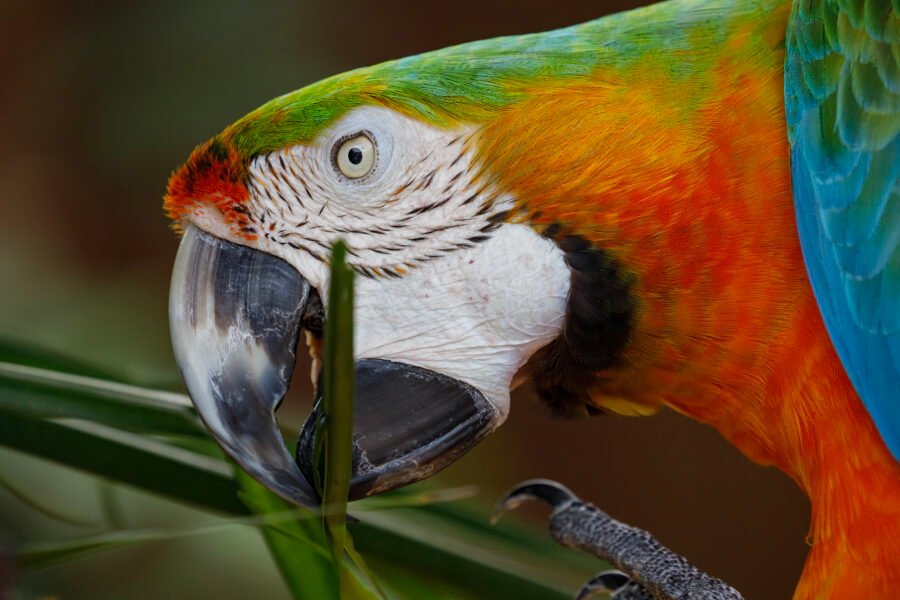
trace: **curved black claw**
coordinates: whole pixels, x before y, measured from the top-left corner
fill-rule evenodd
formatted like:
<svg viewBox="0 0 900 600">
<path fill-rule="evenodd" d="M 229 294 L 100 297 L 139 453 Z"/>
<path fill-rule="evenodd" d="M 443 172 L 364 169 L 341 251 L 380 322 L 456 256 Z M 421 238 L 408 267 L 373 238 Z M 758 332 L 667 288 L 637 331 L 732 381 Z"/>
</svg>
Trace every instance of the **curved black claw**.
<svg viewBox="0 0 900 600">
<path fill-rule="evenodd" d="M 577 548 L 594 554 L 624 572 L 624 581 L 621 574 L 601 573 L 584 587 L 577 598 L 583 598 L 600 589 L 608 590 L 618 585 L 613 595 L 616 600 L 674 600 L 678 598 L 687 598 L 707 600 L 743 600 L 741 594 L 721 580 L 712 577 L 693 566 L 684 558 L 662 545 L 646 531 L 619 522 L 591 504 L 583 502 L 567 488 L 551 480 L 530 480 L 513 488 L 498 504 L 492 520 L 496 521 L 506 511 L 532 499 L 545 501 L 554 508 L 549 523 L 550 533 L 559 544 L 570 548 Z"/>
<path fill-rule="evenodd" d="M 571 490 L 556 482 L 548 479 L 532 479 L 521 483 L 510 490 L 497 504 L 491 518 L 491 523 L 495 523 L 508 511 L 516 508 L 525 502 L 535 500 L 544 501 L 552 507 L 555 512 L 564 509 L 574 502 L 579 500 Z"/>
<path fill-rule="evenodd" d="M 595 594 L 602 592 L 611 592 L 609 600 L 653 600 L 652 596 L 625 574 L 616 570 L 609 570 L 600 573 L 584 585 L 576 596 L 574 600 L 586 600 Z"/>
</svg>

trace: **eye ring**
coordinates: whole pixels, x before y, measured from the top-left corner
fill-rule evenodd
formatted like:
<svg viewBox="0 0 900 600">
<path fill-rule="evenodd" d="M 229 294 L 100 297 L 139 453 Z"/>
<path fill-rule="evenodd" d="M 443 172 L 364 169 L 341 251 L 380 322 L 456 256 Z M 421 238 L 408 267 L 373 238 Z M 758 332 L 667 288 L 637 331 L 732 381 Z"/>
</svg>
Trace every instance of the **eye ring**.
<svg viewBox="0 0 900 600">
<path fill-rule="evenodd" d="M 331 155 L 332 165 L 339 175 L 351 180 L 358 181 L 364 178 L 373 172 L 378 161 L 378 148 L 374 136 L 368 131 L 362 130 L 354 133 L 342 136 L 333 146 Z"/>
</svg>

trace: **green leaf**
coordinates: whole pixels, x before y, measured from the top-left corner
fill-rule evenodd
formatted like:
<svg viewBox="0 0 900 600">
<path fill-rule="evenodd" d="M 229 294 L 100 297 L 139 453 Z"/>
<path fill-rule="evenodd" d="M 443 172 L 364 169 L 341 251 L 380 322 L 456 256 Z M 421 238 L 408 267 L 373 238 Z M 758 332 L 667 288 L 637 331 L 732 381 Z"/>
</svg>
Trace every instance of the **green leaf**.
<svg viewBox="0 0 900 600">
<path fill-rule="evenodd" d="M 261 526 L 261 531 L 286 585 L 295 600 L 340 599 L 337 570 L 326 547 L 326 540 L 318 519 L 284 521 L 280 519 L 275 522 L 271 521 Z M 238 469 L 236 474 L 241 490 L 241 498 L 254 513 L 264 515 L 299 509 L 288 504 Z M 316 516 L 311 511 L 309 516 Z"/>
<path fill-rule="evenodd" d="M 290 546 L 290 552 L 285 554 L 286 558 L 295 557 L 301 560 L 297 563 L 306 565 L 317 557 L 330 566 L 330 554 L 324 544 L 324 536 L 320 527 L 318 515 L 283 503 L 272 503 L 271 499 L 280 500 L 247 476 L 243 475 L 244 481 L 253 487 L 241 492 L 242 498 L 259 510 L 261 514 L 212 520 L 195 526 L 171 528 L 155 528 L 109 531 L 62 541 L 29 543 L 24 545 L 18 553 L 18 563 L 25 569 L 32 570 L 106 551 L 111 551 L 142 543 L 172 540 L 193 536 L 219 533 L 230 528 L 243 526 L 260 527 L 269 532 L 279 532 L 279 538 L 303 545 Z M 318 545 L 309 543 L 306 526 L 311 528 L 307 531 L 318 533 Z M 311 550 L 312 554 L 303 553 Z"/>
<path fill-rule="evenodd" d="M 271 498 L 255 498 L 256 489 L 248 493 L 240 492 L 241 497 L 262 513 L 239 517 L 227 517 L 188 527 L 139 529 L 109 531 L 97 534 L 92 534 L 62 541 L 26 543 L 18 553 L 20 567 L 36 569 L 102 552 L 115 550 L 141 543 L 172 540 L 192 536 L 218 533 L 229 528 L 241 526 L 261 527 L 281 533 L 286 538 L 305 544 L 304 549 L 312 548 L 318 557 L 330 565 L 330 553 L 326 548 L 318 514 L 283 504 L 284 511 L 276 512 L 283 505 L 267 504 Z M 318 544 L 311 544 L 304 527 L 311 526 L 310 531 L 318 532 Z M 296 548 L 291 548 L 291 554 L 303 556 Z M 259 484 L 255 484 L 259 490 L 266 491 Z"/>
<path fill-rule="evenodd" d="M 345 541 L 345 549 L 347 554 L 347 558 L 356 568 L 362 577 L 364 577 L 372 589 L 366 591 L 369 597 L 385 600 L 388 597 L 380 585 L 377 578 L 374 573 L 368 566 L 363 558 L 355 548 L 352 537 L 348 535 Z M 348 585 L 342 581 L 342 591 L 346 593 L 348 591 Z M 350 591 L 354 598 L 359 595 L 359 591 Z M 344 569 L 345 573 L 350 571 Z"/>
<path fill-rule="evenodd" d="M 231 468 L 205 433 L 167 433 L 165 429 L 181 429 L 184 419 L 197 423 L 186 397 L 84 377 L 69 380 L 67 374 L 44 370 L 5 370 L 0 378 L 0 444 L 216 513 L 245 516 L 249 510 L 239 497 Z M 419 486 L 360 503 L 362 522 L 351 526 L 356 548 L 380 566 L 390 566 L 379 573 L 392 590 L 421 588 L 424 592 L 403 597 L 427 597 L 429 590 L 447 589 L 460 590 L 462 596 L 502 598 L 565 598 L 603 564 L 554 546 L 544 529 L 526 530 L 504 521 L 498 528 L 488 527 L 487 516 L 453 505 L 432 505 L 416 508 L 374 512 L 364 507 L 388 507 L 406 502 L 419 505 L 431 494 Z M 26 395 L 33 391 L 19 387 L 24 373 L 28 382 L 35 380 L 49 408 L 28 407 Z M 161 436 L 142 435 L 121 429 L 152 430 Z M 280 527 L 275 516 L 268 515 L 269 527 Z M 399 588 L 391 584 L 395 576 L 406 582 Z M 367 571 L 351 565 L 346 571 L 363 573 Z M 144 418 L 155 420 L 151 427 L 141 423 Z M 362 576 L 349 580 L 356 584 L 366 579 Z M 319 529 L 318 518 L 312 521 Z M 79 396 L 73 398 L 73 387 Z"/>
<path fill-rule="evenodd" d="M 428 507 L 440 503 L 454 502 L 474 497 L 478 494 L 478 487 L 473 485 L 455 487 L 418 490 L 411 492 L 407 489 L 397 490 L 377 496 L 371 496 L 358 501 L 354 505 L 354 513 L 361 513 L 376 510 L 418 507 Z M 415 487 L 425 487 L 421 485 Z"/>
<path fill-rule="evenodd" d="M 456 582 L 464 582 L 467 589 L 478 590 L 478 597 L 497 598 L 569 599 L 576 588 L 605 565 L 595 561 L 588 570 L 581 569 L 573 579 L 571 567 L 567 568 L 566 562 L 572 554 L 559 547 L 548 553 L 538 553 L 528 546 L 521 547 L 487 536 L 470 536 L 465 532 L 457 532 L 454 522 L 422 514 L 421 510 L 410 511 L 400 510 L 366 514 L 363 522 L 351 527 L 356 545 L 361 551 L 389 562 L 413 566 L 418 570 Z"/>
<path fill-rule="evenodd" d="M 188 435 L 198 437 L 208 437 L 185 396 L 169 392 L 150 390 L 125 384 L 16 364 L 0 362 L 0 408 L 35 417 L 56 418 L 75 418 L 93 421 L 129 431 Z"/>
<path fill-rule="evenodd" d="M 383 596 L 372 574 L 352 547 L 352 539 L 347 538 L 348 556 L 341 561 L 351 561 L 358 568 L 354 570 L 346 568 L 338 569 L 329 550 L 329 544 L 318 513 L 290 505 L 238 469 L 235 473 L 242 488 L 241 497 L 252 511 L 267 518 L 262 525 L 262 530 L 268 546 L 294 598 L 298 600 L 325 598 L 345 598 L 351 600 L 375 600 Z M 365 585 L 363 578 L 367 579 L 376 592 Z M 293 519 L 285 519 L 284 515 L 292 515 Z"/>
<path fill-rule="evenodd" d="M 578 555 L 555 547 L 545 553 L 543 544 L 546 533 L 531 536 L 529 545 L 514 544 L 499 536 L 491 537 L 489 528 L 483 535 L 474 535 L 468 527 L 448 516 L 427 514 L 422 508 L 383 513 L 366 512 L 363 522 L 352 527 L 356 547 L 361 551 L 397 566 L 455 582 L 494 598 L 570 598 L 572 590 L 590 575 L 591 570 L 582 568 L 574 572 L 570 561 Z M 177 448 L 130 434 L 122 433 L 114 440 L 96 432 L 79 429 L 75 423 L 65 424 L 39 420 L 0 411 L 0 444 L 26 452 L 219 513 L 246 516 L 248 509 L 238 496 L 238 489 L 227 463 Z M 569 575 L 561 581 L 559 572 Z"/>
<path fill-rule="evenodd" d="M 133 530 L 131 531 L 117 531 L 59 542 L 47 542 L 26 544 L 17 554 L 17 562 L 22 569 L 31 570 L 47 567 L 62 562 L 84 557 L 101 552 L 124 548 L 147 542 L 160 540 L 166 537 L 159 532 L 150 530 Z"/>
<path fill-rule="evenodd" d="M 327 509 L 324 513 L 325 528 L 331 541 L 335 565 L 342 565 L 346 533 L 346 509 L 352 465 L 352 442 L 354 377 L 353 350 L 353 272 L 346 264 L 346 244 L 339 240 L 332 249 L 328 309 L 326 321 L 323 394 L 322 406 L 325 426 L 324 433 L 324 483 L 322 492 L 323 504 Z"/>
<path fill-rule="evenodd" d="M 216 511 L 234 514 L 246 514 L 247 510 L 237 497 L 237 489 L 228 463 L 166 444 L 148 437 L 120 431 L 94 423 L 48 421 L 10 411 L 0 402 L 0 445 L 27 452 L 113 480 L 166 496 L 184 502 Z"/>
<path fill-rule="evenodd" d="M 0 488 L 4 489 L 10 494 L 25 505 L 46 516 L 57 521 L 78 527 L 95 528 L 99 526 L 98 522 L 89 521 L 81 518 L 70 515 L 57 508 L 37 499 L 33 495 L 26 492 L 0 475 Z"/>
<path fill-rule="evenodd" d="M 6 362 L 52 370 L 53 371 L 77 374 L 109 380 L 122 381 L 121 377 L 114 373 L 89 364 L 76 358 L 39 346 L 25 340 L 4 335 L 0 337 L 0 362 Z"/>
</svg>

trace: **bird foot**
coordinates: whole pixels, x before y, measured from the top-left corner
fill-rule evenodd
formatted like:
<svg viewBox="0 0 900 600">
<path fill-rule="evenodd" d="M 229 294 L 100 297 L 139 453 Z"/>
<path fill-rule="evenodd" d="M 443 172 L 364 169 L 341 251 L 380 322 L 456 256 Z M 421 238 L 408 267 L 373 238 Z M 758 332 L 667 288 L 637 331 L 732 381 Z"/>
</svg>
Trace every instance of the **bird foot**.
<svg viewBox="0 0 900 600">
<path fill-rule="evenodd" d="M 741 594 L 721 580 L 710 576 L 693 566 L 684 558 L 662 545 L 646 531 L 621 523 L 593 505 L 582 501 L 564 486 L 549 480 L 529 480 L 509 491 L 499 503 L 494 513 L 494 522 L 507 511 L 531 500 L 542 500 L 554 508 L 549 523 L 550 533 L 559 544 L 571 548 L 576 548 L 592 553 L 620 570 L 603 572 L 584 585 L 575 599 L 581 600 L 601 591 L 609 591 L 614 600 L 673 600 L 686 598 L 700 600 L 743 600 Z"/>
</svg>

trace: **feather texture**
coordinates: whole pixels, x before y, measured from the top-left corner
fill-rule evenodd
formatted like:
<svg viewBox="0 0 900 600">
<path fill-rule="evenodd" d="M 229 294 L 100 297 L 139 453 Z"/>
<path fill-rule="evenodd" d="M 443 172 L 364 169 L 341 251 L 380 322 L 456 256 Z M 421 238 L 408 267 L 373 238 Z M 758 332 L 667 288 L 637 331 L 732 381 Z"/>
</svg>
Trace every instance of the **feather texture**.
<svg viewBox="0 0 900 600">
<path fill-rule="evenodd" d="M 792 158 L 795 202 L 801 242 L 813 286 L 831 337 L 854 384 L 890 450 L 900 460 L 900 216 L 900 38 L 900 14 L 888 0 L 811 0 L 796 3 L 788 30 L 785 89 Z"/>
</svg>

